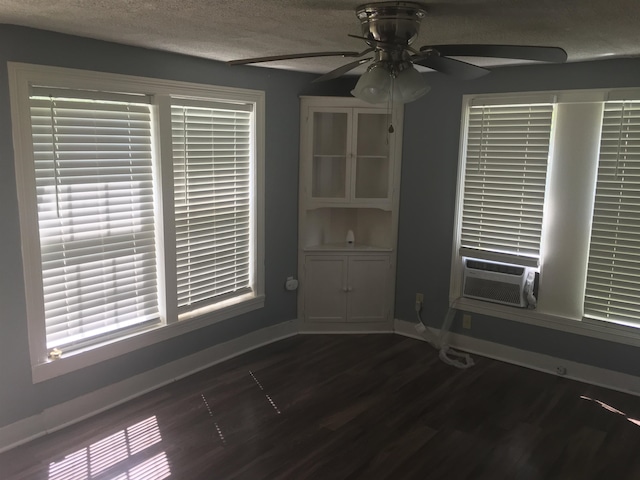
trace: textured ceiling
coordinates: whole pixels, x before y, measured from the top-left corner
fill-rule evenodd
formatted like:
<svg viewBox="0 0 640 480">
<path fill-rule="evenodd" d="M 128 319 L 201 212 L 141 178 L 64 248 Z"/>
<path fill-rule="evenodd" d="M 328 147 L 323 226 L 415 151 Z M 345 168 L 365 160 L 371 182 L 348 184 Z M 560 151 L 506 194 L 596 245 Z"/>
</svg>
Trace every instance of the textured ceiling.
<svg viewBox="0 0 640 480">
<path fill-rule="evenodd" d="M 348 33 L 361 35 L 360 27 L 354 11 L 360 0 L 0 0 L 0 23 L 16 24 L 121 43 L 175 52 L 223 61 L 258 56 L 333 50 L 359 51 L 364 48 L 363 42 L 347 37 Z M 433 2 L 424 0 L 428 13 L 414 46 L 451 43 L 491 43 L 560 46 L 568 52 L 569 61 L 591 60 L 608 56 L 640 56 L 640 0 L 449 0 Z M 261 64 L 269 67 L 323 73 L 350 61 L 339 57 L 284 61 Z M 499 65 L 505 62 L 487 59 L 473 59 L 474 63 L 485 66 Z"/>
</svg>

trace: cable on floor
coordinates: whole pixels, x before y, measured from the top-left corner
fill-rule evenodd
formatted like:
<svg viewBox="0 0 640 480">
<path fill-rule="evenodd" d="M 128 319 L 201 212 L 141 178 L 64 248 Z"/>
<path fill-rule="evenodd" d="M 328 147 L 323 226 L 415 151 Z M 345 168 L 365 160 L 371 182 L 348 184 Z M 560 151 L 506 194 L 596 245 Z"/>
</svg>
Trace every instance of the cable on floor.
<svg viewBox="0 0 640 480">
<path fill-rule="evenodd" d="M 439 335 L 435 335 L 424 323 L 421 317 L 419 309 L 416 307 L 416 312 L 419 322 L 415 327 L 417 332 L 421 334 L 426 341 L 439 351 L 439 358 L 446 364 L 462 369 L 466 369 L 471 367 L 475 364 L 472 358 L 469 354 L 455 350 L 448 345 L 448 336 L 454 317 L 455 319 L 456 309 L 449 308 L 443 324 L 440 330 Z"/>
</svg>

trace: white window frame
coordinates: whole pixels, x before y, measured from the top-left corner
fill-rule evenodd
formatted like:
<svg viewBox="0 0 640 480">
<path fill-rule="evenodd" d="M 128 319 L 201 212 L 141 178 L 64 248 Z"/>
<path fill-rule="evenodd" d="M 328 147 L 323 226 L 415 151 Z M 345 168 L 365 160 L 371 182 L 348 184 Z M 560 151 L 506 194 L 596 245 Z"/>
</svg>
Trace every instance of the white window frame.
<svg viewBox="0 0 640 480">
<path fill-rule="evenodd" d="M 463 95 L 459 152 L 458 175 L 450 277 L 450 306 L 460 310 L 640 347 L 640 328 L 593 320 L 583 317 L 584 292 L 598 160 L 601 123 L 601 110 L 605 101 L 625 99 L 629 100 L 640 99 L 640 90 L 636 88 L 622 89 L 600 89 L 470 95 Z M 463 275 L 462 253 L 460 246 L 460 233 L 462 216 L 466 151 L 467 109 L 475 102 L 506 104 L 534 103 L 554 95 L 556 105 L 562 109 L 552 127 L 552 141 L 544 213 L 540 263 L 541 272 L 538 308 L 534 310 L 522 309 L 462 297 Z M 562 208 L 569 200 L 581 206 L 576 216 L 577 226 L 563 220 L 568 218 Z M 581 239 L 579 246 L 565 244 L 560 248 L 558 239 L 570 233 Z M 582 146 L 579 134 L 589 138 L 598 137 L 590 145 Z M 576 198 L 576 191 L 581 192 L 582 197 Z M 572 283 L 571 288 L 558 288 Z M 585 164 L 588 168 L 577 169 Z M 565 302 L 567 294 L 571 299 Z M 576 235 L 577 230 L 584 235 Z"/>
<path fill-rule="evenodd" d="M 263 307 L 265 302 L 264 285 L 264 168 L 265 146 L 265 93 L 261 91 L 130 76 L 126 75 L 8 62 L 14 152 L 25 281 L 26 310 L 33 383 L 40 382 L 88 366 Z M 33 152 L 29 103 L 30 85 L 44 85 L 53 87 L 104 92 L 118 92 L 151 96 L 155 132 L 157 210 L 164 213 L 157 215 L 158 245 L 159 293 L 162 322 L 159 326 L 83 350 L 75 351 L 56 360 L 48 360 L 43 312 L 40 255 L 33 163 Z M 170 105 L 172 97 L 213 102 L 248 103 L 253 105 L 254 125 L 252 142 L 254 151 L 252 174 L 252 249 L 253 255 L 252 292 L 219 302 L 178 319 L 175 295 L 175 233 L 173 207 L 173 190 Z"/>
</svg>

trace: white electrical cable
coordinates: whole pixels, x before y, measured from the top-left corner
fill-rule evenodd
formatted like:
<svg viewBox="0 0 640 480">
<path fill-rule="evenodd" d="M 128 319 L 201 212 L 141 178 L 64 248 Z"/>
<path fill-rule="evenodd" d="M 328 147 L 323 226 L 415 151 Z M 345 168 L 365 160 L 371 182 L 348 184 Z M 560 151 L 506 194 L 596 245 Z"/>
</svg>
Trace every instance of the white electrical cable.
<svg viewBox="0 0 640 480">
<path fill-rule="evenodd" d="M 448 334 L 455 316 L 456 310 L 450 307 L 441 328 L 439 336 L 434 335 L 429 328 L 423 323 L 418 306 L 416 304 L 416 312 L 419 322 L 416 326 L 416 330 L 424 337 L 426 341 L 439 351 L 439 358 L 446 364 L 462 369 L 466 369 L 476 365 L 470 355 L 453 349 L 449 346 L 447 340 Z"/>
</svg>

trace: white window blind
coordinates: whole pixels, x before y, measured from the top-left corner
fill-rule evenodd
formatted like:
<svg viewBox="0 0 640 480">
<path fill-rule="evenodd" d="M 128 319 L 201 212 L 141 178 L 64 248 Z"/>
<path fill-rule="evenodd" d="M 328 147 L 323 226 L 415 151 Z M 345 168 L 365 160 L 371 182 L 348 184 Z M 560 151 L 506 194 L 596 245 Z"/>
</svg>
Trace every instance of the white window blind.
<svg viewBox="0 0 640 480">
<path fill-rule="evenodd" d="M 518 256 L 539 258 L 544 199 L 550 143 L 552 119 L 554 108 L 552 104 L 528 104 L 520 105 L 470 106 L 468 119 L 461 233 L 461 251 L 482 257 L 482 252 L 493 252 Z"/>
<path fill-rule="evenodd" d="M 158 321 L 151 135 L 151 117 L 149 105 L 143 103 L 144 97 L 131 102 L 90 99 L 90 92 L 79 92 L 76 98 L 70 90 L 65 98 L 49 96 L 35 88 L 30 102 L 41 257 L 47 348 L 65 351 L 102 341 L 123 330 Z"/>
<path fill-rule="evenodd" d="M 205 104 L 197 106 L 191 104 L 177 103 L 172 106 L 172 127 L 177 268 L 178 312 L 184 312 L 219 300 L 250 291 L 251 279 L 251 175 L 252 147 L 251 143 L 252 105 Z"/>
<path fill-rule="evenodd" d="M 606 102 L 604 110 L 600 152 L 585 297 L 585 317 L 640 325 L 640 303 L 637 298 L 640 287 L 640 102 Z"/>
</svg>

